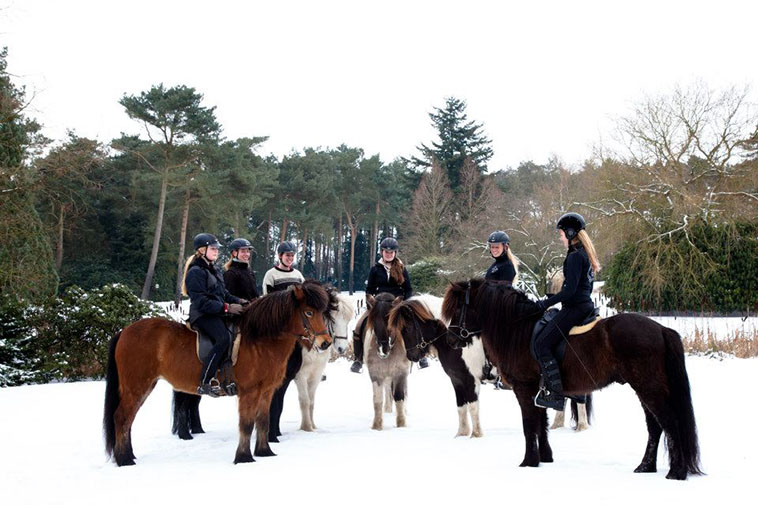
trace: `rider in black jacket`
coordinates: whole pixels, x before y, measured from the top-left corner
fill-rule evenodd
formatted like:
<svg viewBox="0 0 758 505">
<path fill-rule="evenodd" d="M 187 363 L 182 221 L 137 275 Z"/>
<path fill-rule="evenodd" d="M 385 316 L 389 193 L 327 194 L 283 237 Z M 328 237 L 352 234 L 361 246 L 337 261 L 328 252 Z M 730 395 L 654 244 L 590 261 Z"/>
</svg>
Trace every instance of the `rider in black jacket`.
<svg viewBox="0 0 758 505">
<path fill-rule="evenodd" d="M 558 362 L 553 355 L 553 350 L 562 338 L 566 338 L 571 328 L 581 323 L 595 308 L 591 296 L 595 272 L 600 269 L 592 242 L 584 229 L 586 225 L 583 217 L 575 213 L 567 213 L 558 220 L 557 227 L 561 239 L 568 250 L 563 266 L 564 282 L 560 292 L 536 303 L 542 311 L 555 304 L 562 303 L 561 309 L 554 317 L 532 341 L 532 350 L 540 366 L 544 385 L 535 399 L 535 405 L 542 407 L 563 410 L 564 400 L 562 384 Z"/>
<path fill-rule="evenodd" d="M 490 253 L 494 260 L 493 264 L 489 267 L 485 275 L 485 280 L 491 280 L 504 281 L 508 283 L 513 283 L 517 272 L 513 261 L 511 257 L 509 246 L 510 238 L 504 231 L 495 231 L 489 235 L 488 241 Z"/>
<path fill-rule="evenodd" d="M 407 299 L 412 296 L 412 289 L 409 275 L 402 262 L 397 256 L 398 244 L 396 239 L 389 237 L 382 240 L 380 247 L 383 257 L 370 269 L 366 289 L 366 295 L 375 295 L 386 292 Z M 362 368 L 363 352 L 363 335 L 367 313 L 366 311 L 359 320 L 353 333 L 353 347 L 355 358 L 351 371 L 359 374 Z M 424 368 L 428 366 L 428 361 L 423 357 L 419 362 L 419 367 Z"/>
<path fill-rule="evenodd" d="M 251 255 L 253 248 L 251 244 L 247 239 L 241 238 L 237 238 L 230 244 L 231 258 L 224 266 L 225 270 L 223 275 L 226 288 L 233 295 L 250 300 L 252 300 L 259 297 L 256 276 L 250 264 Z"/>
<path fill-rule="evenodd" d="M 213 341 L 214 346 L 204 361 L 200 381 L 197 393 L 219 396 L 221 389 L 216 376 L 219 365 L 227 354 L 230 343 L 229 332 L 222 318 L 226 313 L 237 315 L 241 313 L 246 300 L 232 295 L 226 290 L 221 273 L 215 268 L 214 263 L 218 257 L 220 245 L 215 236 L 207 233 L 201 233 L 194 238 L 195 255 L 189 258 L 185 267 L 183 291 L 190 299 L 190 324 L 199 329 Z"/>
</svg>

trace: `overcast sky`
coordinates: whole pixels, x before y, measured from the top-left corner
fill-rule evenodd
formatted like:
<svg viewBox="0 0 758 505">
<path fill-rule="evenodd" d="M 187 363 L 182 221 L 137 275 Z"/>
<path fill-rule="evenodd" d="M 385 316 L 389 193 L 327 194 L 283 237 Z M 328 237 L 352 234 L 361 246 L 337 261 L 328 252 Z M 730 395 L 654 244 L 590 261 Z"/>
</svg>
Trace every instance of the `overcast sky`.
<svg viewBox="0 0 758 505">
<path fill-rule="evenodd" d="M 418 2 L 220 1 L 0 0 L 0 44 L 9 47 L 8 69 L 34 98 L 29 113 L 44 124 L 47 136 L 61 140 L 67 129 L 106 142 L 123 132 L 139 133 L 139 125 L 128 118 L 117 101 L 124 93 L 137 94 L 158 83 L 190 85 L 205 95 L 205 105 L 214 106 L 227 138 L 270 135 L 260 154 L 282 154 L 305 147 L 349 145 L 363 148 L 369 156 L 378 152 L 384 161 L 415 154 L 415 145 L 435 139 L 427 114 L 451 95 L 467 101 L 469 118 L 483 123 L 494 148 L 491 172 L 529 160 L 541 163 L 553 154 L 574 165 L 591 155 L 593 144 L 609 138 L 614 116 L 622 114 L 645 94 L 658 94 L 699 79 L 714 87 L 751 85 L 755 98 L 758 1 L 646 1 Z"/>
</svg>

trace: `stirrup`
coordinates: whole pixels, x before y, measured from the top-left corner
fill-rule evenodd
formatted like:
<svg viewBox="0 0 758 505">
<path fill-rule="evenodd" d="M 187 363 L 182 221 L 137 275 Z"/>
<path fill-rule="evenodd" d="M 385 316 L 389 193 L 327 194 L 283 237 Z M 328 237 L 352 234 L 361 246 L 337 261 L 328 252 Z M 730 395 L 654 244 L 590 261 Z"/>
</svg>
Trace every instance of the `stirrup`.
<svg viewBox="0 0 758 505">
<path fill-rule="evenodd" d="M 208 383 L 201 384 L 197 389 L 197 394 L 203 395 L 204 394 L 208 395 L 214 398 L 218 398 L 221 394 L 222 390 L 218 381 L 214 376 Z"/>
<path fill-rule="evenodd" d="M 224 387 L 224 391 L 227 397 L 228 396 L 236 396 L 237 394 L 237 387 L 235 382 L 231 382 L 231 383 L 225 385 Z"/>
<path fill-rule="evenodd" d="M 363 364 L 359 361 L 354 361 L 350 369 L 352 372 L 357 373 L 361 373 L 362 368 Z"/>
<path fill-rule="evenodd" d="M 552 392 L 543 387 L 534 398 L 534 406 L 541 408 L 550 408 L 559 411 L 563 411 L 565 404 L 565 397 L 560 394 Z"/>
<path fill-rule="evenodd" d="M 429 366 L 428 359 L 425 357 L 421 357 L 423 358 L 420 358 L 418 363 L 419 367 L 419 369 L 423 369 L 428 367 Z"/>
</svg>

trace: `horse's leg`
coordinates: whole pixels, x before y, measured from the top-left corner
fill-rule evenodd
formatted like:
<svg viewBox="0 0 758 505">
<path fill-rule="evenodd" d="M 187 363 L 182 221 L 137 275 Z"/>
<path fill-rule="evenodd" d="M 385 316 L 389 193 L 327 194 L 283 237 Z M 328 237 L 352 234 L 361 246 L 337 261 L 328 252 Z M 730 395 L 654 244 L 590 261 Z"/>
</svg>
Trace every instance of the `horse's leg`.
<svg viewBox="0 0 758 505">
<path fill-rule="evenodd" d="M 459 427 L 455 437 L 464 436 L 469 436 L 471 432 L 468 419 L 469 415 L 469 404 L 465 404 L 458 407 Z"/>
<path fill-rule="evenodd" d="M 479 401 L 478 399 L 468 404 L 468 408 L 471 419 L 473 430 L 472 428 L 471 438 L 479 438 L 483 436 L 483 432 L 481 427 L 480 418 L 480 408 Z"/>
<path fill-rule="evenodd" d="M 384 413 L 393 413 L 393 396 L 391 384 L 390 379 L 385 380 L 384 392 L 385 390 Z"/>
<path fill-rule="evenodd" d="M 547 415 L 546 410 L 534 406 L 533 399 L 536 393 L 536 389 L 519 384 L 514 384 L 513 389 L 519 403 L 522 414 L 522 422 L 525 441 L 525 453 L 524 458 L 520 465 L 522 467 L 528 466 L 533 467 L 539 466 L 540 461 L 552 461 L 552 453 L 547 438 Z"/>
<path fill-rule="evenodd" d="M 310 415 L 311 410 L 310 406 L 311 402 L 308 385 L 307 383 L 308 379 L 307 377 L 297 377 L 295 381 L 298 391 L 298 396 L 301 415 L 301 422 L 300 429 L 311 433 L 314 429 L 311 422 Z"/>
<path fill-rule="evenodd" d="M 123 466 L 134 465 L 135 456 L 133 450 L 131 438 L 131 427 L 138 411 L 147 397 L 154 388 L 157 381 L 150 383 L 144 381 L 139 381 L 135 384 L 129 384 L 121 383 L 121 397 L 119 405 L 114 414 L 115 434 L 115 443 L 113 453 L 113 457 L 118 466 Z"/>
<path fill-rule="evenodd" d="M 172 433 L 178 435 L 179 438 L 183 440 L 190 440 L 193 438 L 190 432 L 190 409 L 188 406 L 189 396 L 195 396 L 175 390 L 173 392 L 173 414 Z"/>
<path fill-rule="evenodd" d="M 556 429 L 564 427 L 565 423 L 565 420 L 564 411 L 555 411 L 555 415 L 553 423 L 550 429 Z"/>
<path fill-rule="evenodd" d="M 280 420 L 283 408 L 283 402 L 286 391 L 289 385 L 289 380 L 285 377 L 283 384 L 279 386 L 273 394 L 269 412 L 270 412 L 269 431 L 268 438 L 269 442 L 278 443 L 279 441 L 277 437 L 282 435 L 280 428 Z"/>
<path fill-rule="evenodd" d="M 256 406 L 256 419 L 257 437 L 254 455 L 261 457 L 275 456 L 276 454 L 271 449 L 268 442 L 270 413 L 269 412 L 273 392 L 269 392 L 261 394 Z"/>
<path fill-rule="evenodd" d="M 238 446 L 235 456 L 234 463 L 239 463 L 254 462 L 250 447 L 250 441 L 255 424 L 257 403 L 260 396 L 258 392 L 251 390 L 244 390 L 240 389 L 238 395 L 239 425 L 239 432 L 240 434 Z"/>
<path fill-rule="evenodd" d="M 372 426 L 372 429 L 377 430 L 383 430 L 383 419 L 382 415 L 384 392 L 385 387 L 383 381 L 380 382 L 372 381 L 373 395 L 374 418 Z"/>
<path fill-rule="evenodd" d="M 643 409 L 645 414 L 648 433 L 648 440 L 644 455 L 641 464 L 633 471 L 637 473 L 655 473 L 657 470 L 657 455 L 662 429 L 659 423 L 648 409 L 643 405 Z"/>
<path fill-rule="evenodd" d="M 576 404 L 577 418 L 576 431 L 578 432 L 583 431 L 589 428 L 588 417 L 587 412 L 586 403 Z"/>
<path fill-rule="evenodd" d="M 393 396 L 396 406 L 397 413 L 396 416 L 396 427 L 406 427 L 406 418 L 404 406 L 404 402 L 407 391 L 407 375 L 403 374 L 394 378 L 392 382 Z"/>
<path fill-rule="evenodd" d="M 321 376 L 323 372 L 323 368 L 317 375 L 310 378 L 308 386 L 310 403 L 309 410 L 310 418 L 310 422 L 313 429 L 317 429 L 314 419 L 314 411 L 316 391 L 319 386 L 321 382 Z"/>
</svg>

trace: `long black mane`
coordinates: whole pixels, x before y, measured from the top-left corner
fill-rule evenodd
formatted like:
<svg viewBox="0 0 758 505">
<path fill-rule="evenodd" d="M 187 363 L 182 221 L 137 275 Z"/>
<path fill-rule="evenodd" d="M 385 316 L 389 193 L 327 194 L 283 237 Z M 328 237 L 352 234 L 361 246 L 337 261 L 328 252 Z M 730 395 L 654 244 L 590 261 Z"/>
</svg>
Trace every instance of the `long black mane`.
<svg viewBox="0 0 758 505">
<path fill-rule="evenodd" d="M 368 327 L 372 329 L 377 340 L 381 340 L 386 341 L 389 337 L 387 325 L 388 319 L 388 315 L 392 307 L 395 296 L 390 293 L 380 293 L 375 296 L 375 301 L 368 313 L 367 322 Z"/>
<path fill-rule="evenodd" d="M 469 307 L 467 311 L 467 325 L 469 330 L 481 330 L 483 339 L 496 356 L 516 358 L 521 353 L 528 352 L 532 331 L 541 314 L 535 302 L 531 301 L 524 293 L 503 283 L 493 282 L 482 279 L 473 279 L 452 283 L 448 288 L 443 303 L 443 317 L 454 325 L 457 324 L 457 317 L 465 302 L 465 291 L 470 288 Z"/>
<path fill-rule="evenodd" d="M 332 307 L 336 307 L 336 296 L 331 296 L 327 290 L 317 281 L 307 281 L 283 291 L 274 292 L 254 300 L 245 308 L 240 325 L 243 338 L 243 341 L 253 342 L 263 338 L 271 338 L 280 335 L 289 324 L 292 318 L 296 316 L 295 312 L 300 309 L 296 296 L 295 289 L 300 288 L 305 296 L 304 305 L 311 307 L 318 312 L 325 318 L 329 317 L 328 313 Z"/>
</svg>

